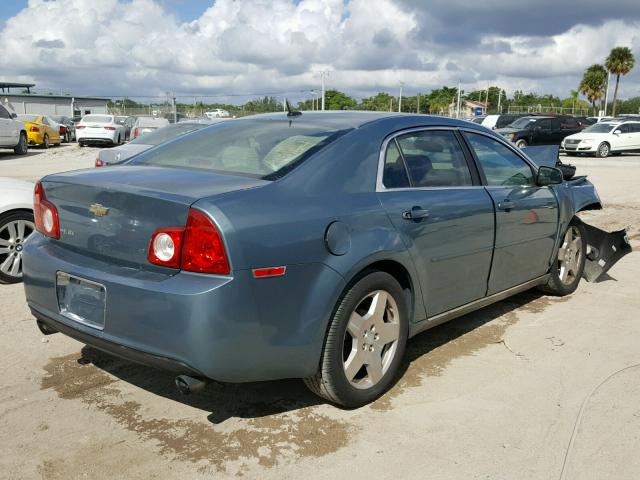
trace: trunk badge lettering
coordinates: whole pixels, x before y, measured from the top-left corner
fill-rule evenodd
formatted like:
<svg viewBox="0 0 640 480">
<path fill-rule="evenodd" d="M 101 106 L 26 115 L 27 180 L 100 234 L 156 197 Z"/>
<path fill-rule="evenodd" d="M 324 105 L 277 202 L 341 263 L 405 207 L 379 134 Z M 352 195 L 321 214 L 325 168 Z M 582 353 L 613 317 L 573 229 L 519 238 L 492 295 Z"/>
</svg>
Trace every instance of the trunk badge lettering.
<svg viewBox="0 0 640 480">
<path fill-rule="evenodd" d="M 109 208 L 105 207 L 98 203 L 94 204 L 92 204 L 89 209 L 89 212 L 94 214 L 95 216 L 100 217 L 107 215 L 109 211 Z"/>
</svg>

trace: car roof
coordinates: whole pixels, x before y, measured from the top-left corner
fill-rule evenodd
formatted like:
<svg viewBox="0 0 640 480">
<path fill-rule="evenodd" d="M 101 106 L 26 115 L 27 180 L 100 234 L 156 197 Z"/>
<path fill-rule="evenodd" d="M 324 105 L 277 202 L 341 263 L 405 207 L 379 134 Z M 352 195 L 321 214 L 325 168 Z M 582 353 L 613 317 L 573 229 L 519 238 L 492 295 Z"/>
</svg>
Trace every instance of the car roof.
<svg viewBox="0 0 640 480">
<path fill-rule="evenodd" d="M 358 111 L 303 111 L 300 115 L 288 116 L 285 112 L 261 114 L 238 118 L 232 121 L 237 122 L 287 121 L 294 121 L 302 124 L 307 123 L 342 129 L 358 128 L 367 124 L 385 122 L 398 122 L 408 127 L 412 125 L 419 126 L 454 126 L 467 127 L 473 123 L 464 120 L 430 115 L 392 112 Z"/>
</svg>

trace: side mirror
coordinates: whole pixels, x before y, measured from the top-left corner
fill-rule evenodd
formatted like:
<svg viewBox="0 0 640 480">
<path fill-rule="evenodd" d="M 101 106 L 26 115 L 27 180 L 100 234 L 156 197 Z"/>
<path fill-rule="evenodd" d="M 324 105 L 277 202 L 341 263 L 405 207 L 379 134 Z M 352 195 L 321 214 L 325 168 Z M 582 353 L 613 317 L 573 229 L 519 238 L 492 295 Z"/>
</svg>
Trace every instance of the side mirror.
<svg viewBox="0 0 640 480">
<path fill-rule="evenodd" d="M 11 118 L 15 118 L 13 119 L 17 118 L 17 114 L 15 113 L 11 113 Z"/>
<path fill-rule="evenodd" d="M 615 135 L 620 135 L 622 133 L 621 130 L 616 130 L 612 133 Z"/>
<path fill-rule="evenodd" d="M 552 167 L 544 166 L 540 166 L 537 173 L 536 182 L 537 186 L 547 186 L 552 185 L 559 184 L 563 183 L 563 173 L 559 169 Z"/>
</svg>

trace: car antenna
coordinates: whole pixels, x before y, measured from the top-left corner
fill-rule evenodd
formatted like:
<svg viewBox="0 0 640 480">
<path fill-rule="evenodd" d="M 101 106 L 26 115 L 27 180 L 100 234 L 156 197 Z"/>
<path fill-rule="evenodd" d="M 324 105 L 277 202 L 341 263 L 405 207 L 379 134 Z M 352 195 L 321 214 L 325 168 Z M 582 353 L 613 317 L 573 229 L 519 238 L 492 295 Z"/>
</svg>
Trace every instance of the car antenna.
<svg viewBox="0 0 640 480">
<path fill-rule="evenodd" d="M 287 112 L 287 116 L 289 117 L 298 116 L 302 115 L 302 112 L 295 110 L 292 109 L 291 105 L 288 100 L 289 99 L 285 99 L 285 101 Z"/>
</svg>

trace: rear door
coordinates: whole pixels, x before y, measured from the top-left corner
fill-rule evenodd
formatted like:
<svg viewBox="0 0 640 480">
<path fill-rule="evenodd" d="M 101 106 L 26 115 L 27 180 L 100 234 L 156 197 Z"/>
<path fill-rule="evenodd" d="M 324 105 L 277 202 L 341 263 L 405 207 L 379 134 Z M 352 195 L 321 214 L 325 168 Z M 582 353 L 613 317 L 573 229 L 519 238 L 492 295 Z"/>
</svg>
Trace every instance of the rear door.
<svg viewBox="0 0 640 480">
<path fill-rule="evenodd" d="M 631 149 L 636 150 L 640 149 L 640 123 L 627 123 L 629 129 L 630 141 Z"/>
<path fill-rule="evenodd" d="M 12 136 L 13 124 L 11 116 L 7 110 L 0 104 L 0 145 L 5 146 L 9 146 L 18 142 L 12 142 Z"/>
<path fill-rule="evenodd" d="M 391 221 L 401 236 L 417 269 L 428 316 L 432 316 L 485 296 L 492 254 L 494 230 L 494 214 L 492 200 L 480 183 L 478 174 L 469 156 L 465 155 L 460 135 L 452 129 L 418 129 L 398 134 L 386 140 L 383 146 L 377 189 L 379 198 Z"/>
<path fill-rule="evenodd" d="M 630 124 L 625 123 L 618 126 L 614 131 L 615 138 L 611 140 L 616 146 L 613 148 L 616 150 L 629 150 L 633 148 L 633 136 L 630 128 Z"/>
<path fill-rule="evenodd" d="M 493 200 L 496 210 L 495 218 L 496 226 L 495 247 L 487 294 L 493 294 L 544 275 L 549 270 L 549 263 L 554 246 L 558 227 L 558 203 L 555 195 L 550 187 L 538 187 L 535 183 L 535 169 L 519 153 L 502 142 L 478 132 L 467 131 L 464 134 L 476 158 L 486 185 L 486 190 Z"/>
</svg>

